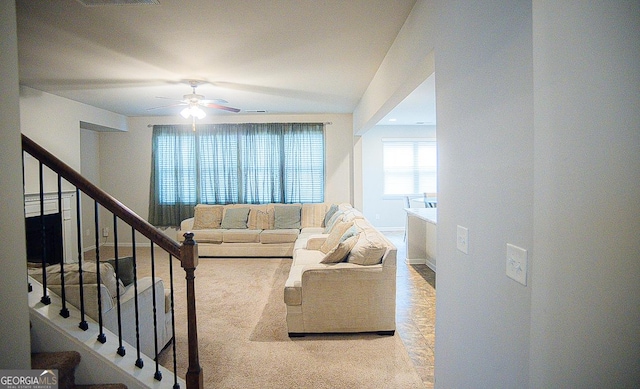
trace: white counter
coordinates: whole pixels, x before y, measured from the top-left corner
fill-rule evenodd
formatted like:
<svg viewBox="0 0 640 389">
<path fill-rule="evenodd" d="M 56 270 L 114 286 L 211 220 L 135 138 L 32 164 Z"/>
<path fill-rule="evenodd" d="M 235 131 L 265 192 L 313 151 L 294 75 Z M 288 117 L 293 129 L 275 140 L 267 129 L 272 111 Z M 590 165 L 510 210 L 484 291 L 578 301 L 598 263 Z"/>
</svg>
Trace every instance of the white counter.
<svg viewBox="0 0 640 389">
<path fill-rule="evenodd" d="M 405 208 L 407 215 L 407 231 L 406 235 L 407 255 L 406 262 L 410 264 L 425 264 L 430 267 L 433 271 L 436 271 L 436 244 L 437 208 Z"/>
</svg>

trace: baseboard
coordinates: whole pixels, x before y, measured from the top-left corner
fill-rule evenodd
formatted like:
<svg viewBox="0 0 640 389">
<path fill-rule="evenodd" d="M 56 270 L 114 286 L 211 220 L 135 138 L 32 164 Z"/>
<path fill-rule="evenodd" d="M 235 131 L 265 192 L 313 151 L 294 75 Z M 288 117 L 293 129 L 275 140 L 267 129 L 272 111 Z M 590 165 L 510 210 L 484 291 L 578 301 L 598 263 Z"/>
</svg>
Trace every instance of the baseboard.
<svg viewBox="0 0 640 389">
<path fill-rule="evenodd" d="M 427 260 L 423 258 L 406 258 L 405 263 L 412 265 L 419 264 L 426 264 Z"/>
<path fill-rule="evenodd" d="M 436 272 L 436 266 L 435 261 L 430 258 L 427 258 L 425 263 L 429 268 L 435 272 Z"/>
</svg>

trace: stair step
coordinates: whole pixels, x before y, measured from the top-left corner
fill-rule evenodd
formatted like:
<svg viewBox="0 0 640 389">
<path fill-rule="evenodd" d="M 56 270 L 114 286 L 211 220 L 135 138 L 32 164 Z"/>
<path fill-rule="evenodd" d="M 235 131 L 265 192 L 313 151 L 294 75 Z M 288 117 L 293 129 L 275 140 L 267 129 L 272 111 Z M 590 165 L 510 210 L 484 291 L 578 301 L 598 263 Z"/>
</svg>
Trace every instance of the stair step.
<svg viewBox="0 0 640 389">
<path fill-rule="evenodd" d="M 74 388 L 75 384 L 75 368 L 80 362 L 81 357 L 79 353 L 75 351 L 65 351 L 61 352 L 56 352 L 34 353 L 31 356 L 31 363 L 32 369 L 43 369 L 58 370 L 58 387 L 62 389 L 65 388 Z"/>
</svg>

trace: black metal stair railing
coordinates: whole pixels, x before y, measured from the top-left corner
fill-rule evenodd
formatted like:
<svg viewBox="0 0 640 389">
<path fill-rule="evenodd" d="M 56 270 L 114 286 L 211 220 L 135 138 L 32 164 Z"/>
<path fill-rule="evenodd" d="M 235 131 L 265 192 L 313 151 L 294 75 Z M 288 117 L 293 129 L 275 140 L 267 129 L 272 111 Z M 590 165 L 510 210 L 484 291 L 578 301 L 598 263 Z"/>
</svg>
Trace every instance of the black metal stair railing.
<svg viewBox="0 0 640 389">
<path fill-rule="evenodd" d="M 65 318 L 70 317 L 67 305 L 69 285 L 65 284 L 65 262 L 64 258 L 57 265 L 47 266 L 46 232 L 44 228 L 44 174 L 43 169 L 45 165 L 57 175 L 58 182 L 57 199 L 58 210 L 62 211 L 62 178 L 75 187 L 77 214 L 76 226 L 77 232 L 77 272 L 80 318 L 79 328 L 85 330 L 89 328 L 86 309 L 85 273 L 91 270 L 84 267 L 90 263 L 85 260 L 87 252 L 92 252 L 95 257 L 96 294 L 98 299 L 93 306 L 97 305 L 98 341 L 105 344 L 107 340 L 104 329 L 101 265 L 100 238 L 100 211 L 105 210 L 111 213 L 113 217 L 114 264 L 116 277 L 116 289 L 115 304 L 117 323 L 117 329 L 111 329 L 118 337 L 118 346 L 116 353 L 121 356 L 126 355 L 124 340 L 119 261 L 120 257 L 118 231 L 118 222 L 122 221 L 131 227 L 132 262 L 133 270 L 133 295 L 135 322 L 135 346 L 137 354 L 135 366 L 140 369 L 144 368 L 141 350 L 140 315 L 138 275 L 138 260 L 136 242 L 136 232 L 149 239 L 150 252 L 154 355 L 150 355 L 156 361 L 153 376 L 155 380 L 162 380 L 158 357 L 160 352 L 158 339 L 159 325 L 157 318 L 156 267 L 155 250 L 156 246 L 168 253 L 169 263 L 169 290 L 172 337 L 170 341 L 174 374 L 173 387 L 179 389 L 175 333 L 175 314 L 173 258 L 178 258 L 186 274 L 186 302 L 187 311 L 189 364 L 185 377 L 187 389 L 202 389 L 202 370 L 199 364 L 197 338 L 197 324 L 195 310 L 195 294 L 194 281 L 197 262 L 197 244 L 192 240 L 193 234 L 187 234 L 185 241 L 182 245 L 171 239 L 131 211 L 115 199 L 101 190 L 28 138 L 23 135 L 23 150 L 34 157 L 39 161 L 38 179 L 39 187 L 42 252 L 41 271 L 41 280 L 43 287 L 41 302 L 49 305 L 51 301 L 48 291 L 47 270 L 55 271 L 58 266 L 60 274 L 60 292 L 62 304 L 60 315 Z M 83 246 L 82 238 L 81 193 L 93 199 L 95 242 L 95 247 L 87 251 Z"/>
</svg>

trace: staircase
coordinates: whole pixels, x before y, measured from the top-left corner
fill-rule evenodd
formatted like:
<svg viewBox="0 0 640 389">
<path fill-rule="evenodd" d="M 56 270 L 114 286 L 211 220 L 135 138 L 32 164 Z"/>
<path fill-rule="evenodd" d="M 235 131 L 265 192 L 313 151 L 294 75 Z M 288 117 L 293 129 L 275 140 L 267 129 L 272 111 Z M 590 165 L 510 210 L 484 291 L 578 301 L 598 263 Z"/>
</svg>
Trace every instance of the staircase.
<svg viewBox="0 0 640 389">
<path fill-rule="evenodd" d="M 45 206 L 44 173 L 57 175 L 57 211 L 63 210 L 62 182 L 75 187 L 76 211 L 76 237 L 77 249 L 73 256 L 80 264 L 85 253 L 82 235 L 81 194 L 87 195 L 94 206 L 95 241 L 95 260 L 99 263 L 99 215 L 105 211 L 113 217 L 115 257 L 115 270 L 118 275 L 118 246 L 116 222 L 127 225 L 132 233 L 132 252 L 136 251 L 135 236 L 140 235 L 148 240 L 151 253 L 151 273 L 153 278 L 154 270 L 153 250 L 156 246 L 169 254 L 169 264 L 172 258 L 179 259 L 183 270 L 186 287 L 186 299 L 179 303 L 186 305 L 188 367 L 183 381 L 178 376 L 176 368 L 176 348 L 173 342 L 173 382 L 162 381 L 161 367 L 158 363 L 157 355 L 161 350 L 155 349 L 155 359 L 141 354 L 139 344 L 132 345 L 137 351 L 137 355 L 126 354 L 121 327 L 119 288 L 114 303 L 118 310 L 118 323 L 116 333 L 110 332 L 103 326 L 100 271 L 96 273 L 97 296 L 92 296 L 97 302 L 97 317 L 94 322 L 86 316 L 83 281 L 83 271 L 79 271 L 79 298 L 80 306 L 76 309 L 67 303 L 64 275 L 61 278 L 61 296 L 48 293 L 46 270 L 42 274 L 42 282 L 37 289 L 42 291 L 41 297 L 29 292 L 32 326 L 32 345 L 34 336 L 38 337 L 38 347 L 31 352 L 74 350 L 69 354 L 34 354 L 33 367 L 42 365 L 45 369 L 56 369 L 57 365 L 69 365 L 71 369 L 64 372 L 64 386 L 62 382 L 62 369 L 60 369 L 61 388 L 77 388 L 74 378 L 80 357 L 86 361 L 77 371 L 83 382 L 108 382 L 112 380 L 127 383 L 108 386 L 88 386 L 92 388 L 161 388 L 165 387 L 195 389 L 203 389 L 202 371 L 198 355 L 197 326 L 195 298 L 195 272 L 198 260 L 197 243 L 192 239 L 194 234 L 186 234 L 184 243 L 180 244 L 136 214 L 116 199 L 93 184 L 59 159 L 26 136 L 22 134 L 22 150 L 34 158 L 39 168 L 36 177 L 24 175 L 26 180 L 39 182 L 39 217 L 41 221 L 42 262 L 41 267 L 46 268 L 46 252 L 47 232 L 44 226 Z M 148 366 L 155 364 L 155 373 L 140 375 L 146 357 Z M 136 318 L 135 337 L 139 343 L 138 323 Z M 59 341 L 70 341 L 69 345 L 60 345 Z M 60 273 L 64 274 L 63 268 L 64 260 L 60 264 Z M 158 323 L 153 322 L 153 331 L 157 331 Z M 55 361 L 52 366 L 41 360 Z M 122 380 L 117 378 L 122 372 L 126 373 Z M 101 379 L 93 379 L 98 373 L 103 375 Z M 156 309 L 154 294 L 153 299 L 153 313 Z M 173 291 L 170 303 L 173 311 Z M 135 311 L 137 316 L 138 308 L 136 299 Z M 38 283 L 30 277 L 30 283 Z"/>
<path fill-rule="evenodd" d="M 63 351 L 59 352 L 33 353 L 31 356 L 31 365 L 32 369 L 54 370 L 58 370 L 58 388 L 63 389 L 127 389 L 127 386 L 123 384 L 109 384 L 87 385 L 75 385 L 75 370 L 81 361 L 81 354 L 75 351 Z"/>
</svg>

